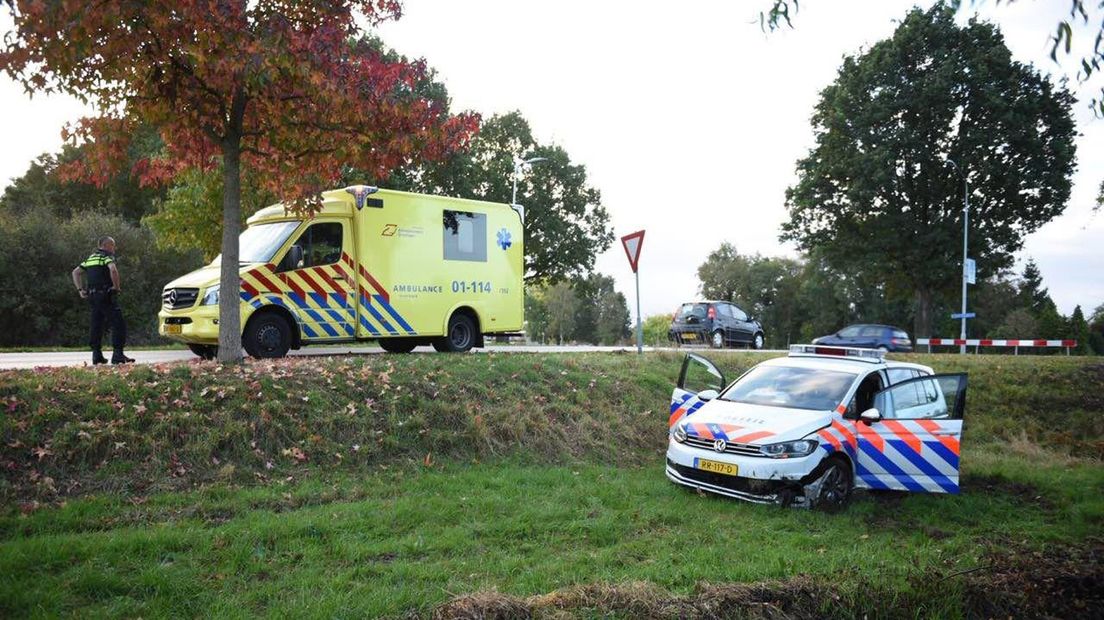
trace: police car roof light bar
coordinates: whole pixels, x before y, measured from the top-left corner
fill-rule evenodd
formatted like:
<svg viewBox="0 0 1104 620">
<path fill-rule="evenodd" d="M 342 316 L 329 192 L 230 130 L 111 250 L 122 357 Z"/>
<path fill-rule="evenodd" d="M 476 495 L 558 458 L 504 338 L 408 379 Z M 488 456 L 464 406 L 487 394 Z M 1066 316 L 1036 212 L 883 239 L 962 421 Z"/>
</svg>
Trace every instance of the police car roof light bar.
<svg viewBox="0 0 1104 620">
<path fill-rule="evenodd" d="M 837 357 L 845 357 L 872 363 L 880 363 L 884 361 L 885 352 L 881 350 L 847 347 L 829 346 L 806 344 L 796 344 L 790 346 L 789 357 L 803 356 L 824 357 L 828 356 Z"/>
</svg>

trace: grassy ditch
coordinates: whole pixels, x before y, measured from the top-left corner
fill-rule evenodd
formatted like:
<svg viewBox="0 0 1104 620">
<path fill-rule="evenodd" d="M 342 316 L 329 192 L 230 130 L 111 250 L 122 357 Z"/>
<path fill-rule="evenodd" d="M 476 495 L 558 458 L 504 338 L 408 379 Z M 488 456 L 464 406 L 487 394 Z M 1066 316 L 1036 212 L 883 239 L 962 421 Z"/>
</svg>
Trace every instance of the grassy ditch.
<svg viewBox="0 0 1104 620">
<path fill-rule="evenodd" d="M 834 515 L 772 508 L 698 495 L 670 485 L 661 473 L 667 403 L 681 356 L 671 353 L 547 355 L 520 354 L 424 355 L 297 359 L 220 370 L 209 362 L 117 369 L 70 369 L 0 372 L 0 616 L 104 615 L 157 617 L 204 615 L 242 617 L 253 615 L 503 617 L 777 617 L 1081 615 L 1078 610 L 1100 610 L 1104 469 L 1102 465 L 1102 365 L 1079 358 L 909 356 L 940 371 L 967 370 L 971 378 L 963 456 L 963 494 L 956 496 L 877 494 L 860 496 L 846 512 Z M 769 354 L 723 353 L 713 356 L 731 377 Z"/>
</svg>

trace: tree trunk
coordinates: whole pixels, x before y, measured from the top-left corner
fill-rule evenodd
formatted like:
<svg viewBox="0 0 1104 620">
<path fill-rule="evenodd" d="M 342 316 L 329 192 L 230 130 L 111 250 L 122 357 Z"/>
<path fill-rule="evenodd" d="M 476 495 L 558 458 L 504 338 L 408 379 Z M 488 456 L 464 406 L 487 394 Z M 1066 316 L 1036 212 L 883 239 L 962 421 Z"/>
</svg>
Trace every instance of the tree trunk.
<svg viewBox="0 0 1104 620">
<path fill-rule="evenodd" d="M 222 363 L 238 364 L 243 361 L 241 316 L 239 246 L 241 211 L 241 172 L 240 167 L 242 128 L 246 99 L 239 89 L 232 101 L 229 120 L 222 143 L 223 169 L 223 209 L 219 309 L 219 345 L 218 360 Z"/>
<path fill-rule="evenodd" d="M 928 289 L 916 289 L 915 293 L 916 303 L 916 312 L 914 322 L 914 330 L 913 339 L 918 338 L 931 338 L 933 295 L 932 291 Z"/>
</svg>

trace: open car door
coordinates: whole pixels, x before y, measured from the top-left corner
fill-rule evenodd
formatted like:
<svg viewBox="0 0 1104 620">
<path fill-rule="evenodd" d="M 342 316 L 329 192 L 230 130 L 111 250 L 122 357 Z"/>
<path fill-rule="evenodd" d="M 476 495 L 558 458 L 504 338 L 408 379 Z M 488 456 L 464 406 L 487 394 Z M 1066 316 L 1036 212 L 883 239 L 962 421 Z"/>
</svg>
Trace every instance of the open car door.
<svg viewBox="0 0 1104 620">
<path fill-rule="evenodd" d="M 919 377 L 895 384 L 877 393 L 874 399 L 875 416 L 865 416 L 856 422 L 858 447 L 857 472 L 860 480 L 872 488 L 942 493 L 959 493 L 959 456 L 967 383 L 967 374 L 945 374 Z"/>
<path fill-rule="evenodd" d="M 694 354 L 687 354 L 681 368 L 677 385 L 673 391 L 670 408 L 669 423 L 669 429 L 680 420 L 696 411 L 709 399 L 708 394 L 705 400 L 698 397 L 700 393 L 712 390 L 714 398 L 727 384 L 723 375 L 712 362 L 701 356 Z"/>
</svg>

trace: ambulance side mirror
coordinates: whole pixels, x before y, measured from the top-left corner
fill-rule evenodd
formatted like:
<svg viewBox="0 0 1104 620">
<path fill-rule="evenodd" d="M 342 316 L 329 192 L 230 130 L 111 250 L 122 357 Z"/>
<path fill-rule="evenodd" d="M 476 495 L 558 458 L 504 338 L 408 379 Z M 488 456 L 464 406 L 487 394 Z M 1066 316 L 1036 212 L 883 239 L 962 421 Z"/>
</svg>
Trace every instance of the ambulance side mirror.
<svg viewBox="0 0 1104 620">
<path fill-rule="evenodd" d="M 711 389 L 707 389 L 700 392 L 696 395 L 699 400 L 706 402 L 714 399 L 719 396 L 719 391 Z"/>
<path fill-rule="evenodd" d="M 877 408 L 870 408 L 861 413 L 860 417 L 862 421 L 869 425 L 881 420 L 881 415 Z"/>
</svg>

